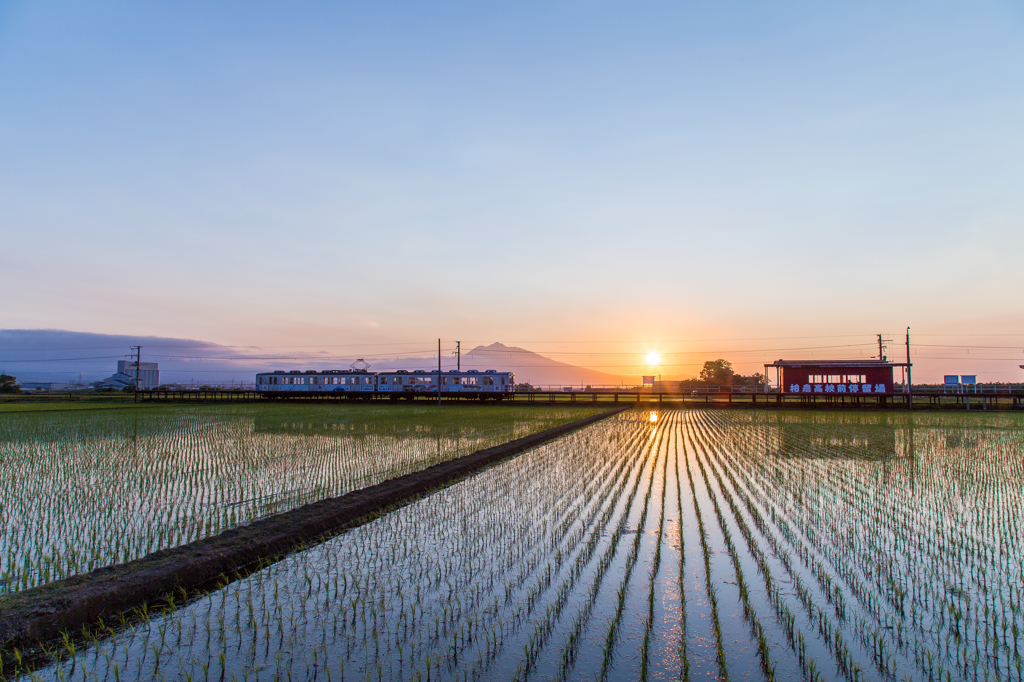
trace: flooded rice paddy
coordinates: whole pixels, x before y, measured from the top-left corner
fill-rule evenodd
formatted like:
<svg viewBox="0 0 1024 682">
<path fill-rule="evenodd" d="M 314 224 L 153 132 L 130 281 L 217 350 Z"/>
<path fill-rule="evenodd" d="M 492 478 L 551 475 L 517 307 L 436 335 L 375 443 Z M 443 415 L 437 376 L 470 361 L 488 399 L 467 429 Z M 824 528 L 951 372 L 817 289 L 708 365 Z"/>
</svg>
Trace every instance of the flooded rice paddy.
<svg viewBox="0 0 1024 682">
<path fill-rule="evenodd" d="M 0 416 L 0 595 L 13 592 L 200 539 L 265 516 L 373 484 L 597 412 L 589 409 L 512 407 L 331 405 L 321 406 L 284 405 L 280 406 L 213 406 L 7 414 Z"/>
<path fill-rule="evenodd" d="M 90 640 L 70 641 L 54 650 L 62 660 L 35 674 L 42 678 L 119 680 L 456 679 L 1000 680 L 1021 678 L 1024 618 L 1021 612 L 1024 424 L 1019 416 L 869 414 L 691 410 L 633 410 L 549 443 L 182 605 L 135 616 Z"/>
</svg>

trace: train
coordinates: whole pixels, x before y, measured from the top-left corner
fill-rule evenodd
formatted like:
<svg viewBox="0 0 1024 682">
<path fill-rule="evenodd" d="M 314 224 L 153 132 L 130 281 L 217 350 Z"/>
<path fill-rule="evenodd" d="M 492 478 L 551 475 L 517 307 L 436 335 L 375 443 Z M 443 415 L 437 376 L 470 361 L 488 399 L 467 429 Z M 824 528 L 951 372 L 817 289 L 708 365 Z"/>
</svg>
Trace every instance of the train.
<svg viewBox="0 0 1024 682">
<path fill-rule="evenodd" d="M 442 394 L 460 397 L 476 397 L 481 400 L 501 400 L 514 391 L 514 373 L 495 370 L 451 370 L 439 372 L 435 370 L 399 370 L 372 372 L 365 369 L 336 370 L 277 371 L 256 374 L 256 389 L 266 393 L 321 393 L 343 394 L 353 398 L 361 397 L 368 399 L 376 394 L 385 394 L 396 400 L 402 398 L 410 400 L 423 395 L 437 395 L 439 386 Z"/>
</svg>

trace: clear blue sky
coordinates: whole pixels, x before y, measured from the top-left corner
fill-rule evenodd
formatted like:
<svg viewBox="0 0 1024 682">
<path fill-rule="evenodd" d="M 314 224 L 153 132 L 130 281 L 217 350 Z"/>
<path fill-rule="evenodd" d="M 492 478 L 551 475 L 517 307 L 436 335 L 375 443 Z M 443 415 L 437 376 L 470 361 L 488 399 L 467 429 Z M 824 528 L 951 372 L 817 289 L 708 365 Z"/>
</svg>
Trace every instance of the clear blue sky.
<svg viewBox="0 0 1024 682">
<path fill-rule="evenodd" d="M 181 337 L 248 345 L 409 342 L 440 337 L 556 348 L 687 349 L 703 339 L 740 338 L 748 350 L 768 336 L 899 334 L 905 326 L 956 344 L 955 334 L 983 334 L 971 343 L 1024 344 L 1024 11 L 1014 2 L 828 3 L 482 3 L 57 3 L 0 1 L 0 328 L 39 328 Z M 970 371 L 1017 379 L 1024 352 L 992 365 L 935 361 L 934 371 Z"/>
</svg>

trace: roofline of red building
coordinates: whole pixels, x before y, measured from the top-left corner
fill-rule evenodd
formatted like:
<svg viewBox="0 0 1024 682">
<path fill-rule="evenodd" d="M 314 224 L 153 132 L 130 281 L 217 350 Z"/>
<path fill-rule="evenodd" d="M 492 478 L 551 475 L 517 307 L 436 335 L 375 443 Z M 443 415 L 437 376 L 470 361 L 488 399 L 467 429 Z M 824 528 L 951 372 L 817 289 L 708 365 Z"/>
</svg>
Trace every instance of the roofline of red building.
<svg viewBox="0 0 1024 682">
<path fill-rule="evenodd" d="M 900 363 L 887 361 L 873 360 L 793 360 L 789 361 L 781 360 L 770 363 L 765 363 L 763 367 L 804 367 L 808 366 L 817 367 L 842 367 L 846 368 L 867 367 L 879 368 L 880 367 L 902 367 L 907 366 L 907 363 Z"/>
</svg>

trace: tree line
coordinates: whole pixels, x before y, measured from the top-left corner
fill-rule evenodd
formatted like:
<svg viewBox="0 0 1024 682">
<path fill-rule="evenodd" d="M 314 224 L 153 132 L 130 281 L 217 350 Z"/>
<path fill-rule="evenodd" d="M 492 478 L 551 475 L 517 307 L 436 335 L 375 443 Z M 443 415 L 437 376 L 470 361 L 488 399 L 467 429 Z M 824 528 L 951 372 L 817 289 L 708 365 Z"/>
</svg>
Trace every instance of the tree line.
<svg viewBox="0 0 1024 682">
<path fill-rule="evenodd" d="M 680 388 L 696 388 L 704 386 L 727 386 L 757 388 L 763 388 L 765 384 L 765 376 L 759 372 L 749 375 L 737 374 L 728 360 L 720 359 L 706 361 L 697 377 L 681 381 Z"/>
</svg>

